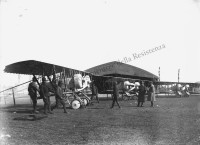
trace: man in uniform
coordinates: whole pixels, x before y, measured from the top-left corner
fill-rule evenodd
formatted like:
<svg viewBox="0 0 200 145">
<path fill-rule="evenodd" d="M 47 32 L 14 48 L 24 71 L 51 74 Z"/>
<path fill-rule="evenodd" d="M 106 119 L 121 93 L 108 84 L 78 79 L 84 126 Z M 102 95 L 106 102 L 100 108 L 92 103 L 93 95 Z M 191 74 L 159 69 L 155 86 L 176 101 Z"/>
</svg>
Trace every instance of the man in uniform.
<svg viewBox="0 0 200 145">
<path fill-rule="evenodd" d="M 155 88 L 153 84 L 153 82 L 150 82 L 149 95 L 150 95 L 151 107 L 155 106 L 154 105 L 155 100 L 156 102 L 155 92 Z"/>
<path fill-rule="evenodd" d="M 92 101 L 95 95 L 96 97 L 96 99 L 99 104 L 98 91 L 98 89 L 95 84 L 93 80 L 91 83 L 91 88 L 92 94 L 91 99 Z"/>
<path fill-rule="evenodd" d="M 58 82 L 58 86 L 56 86 L 56 90 L 55 95 L 57 100 L 59 100 L 59 102 L 63 105 L 64 113 L 67 113 L 66 108 L 65 102 L 63 98 L 63 93 L 62 86 L 63 84 L 61 80 Z M 56 108 L 56 103 L 54 107 L 53 105 L 51 109 L 52 109 L 52 110 Z"/>
<path fill-rule="evenodd" d="M 33 82 L 29 83 L 28 90 L 30 96 L 33 104 L 33 113 L 36 113 L 37 115 L 38 111 L 36 110 L 37 104 L 37 92 L 39 92 L 40 91 L 37 85 L 36 86 L 36 81 L 37 81 L 35 77 L 34 78 L 33 76 L 32 81 Z"/>
<path fill-rule="evenodd" d="M 44 76 L 42 79 L 42 84 L 40 86 L 41 93 L 43 98 L 44 104 L 44 113 L 47 114 L 47 109 L 49 113 L 52 114 L 54 113 L 51 111 L 50 98 L 50 93 L 48 92 L 53 92 L 49 85 L 47 84 L 46 79 Z"/>
<path fill-rule="evenodd" d="M 143 107 L 143 103 L 145 102 L 145 98 L 146 88 L 144 85 L 144 83 L 142 80 L 140 83 L 139 90 L 138 99 L 138 103 L 137 107 L 140 107 L 138 106 Z M 140 104 L 141 102 L 141 106 Z"/>
<path fill-rule="evenodd" d="M 112 104 L 111 109 L 114 107 L 115 101 L 120 109 L 121 108 L 118 102 L 119 92 L 118 85 L 117 87 L 117 83 L 115 80 L 113 83 L 113 100 Z"/>
</svg>

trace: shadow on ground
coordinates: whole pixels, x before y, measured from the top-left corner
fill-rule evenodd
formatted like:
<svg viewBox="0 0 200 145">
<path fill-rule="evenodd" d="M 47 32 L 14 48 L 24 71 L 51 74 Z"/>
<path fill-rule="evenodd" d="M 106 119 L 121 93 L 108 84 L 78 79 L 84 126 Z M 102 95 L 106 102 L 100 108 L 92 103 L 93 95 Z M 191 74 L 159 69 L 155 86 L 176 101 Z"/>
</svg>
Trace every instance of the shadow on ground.
<svg viewBox="0 0 200 145">
<path fill-rule="evenodd" d="M 17 117 L 12 120 L 23 121 L 35 121 L 43 119 L 49 117 L 46 115 L 39 115 L 33 114 L 35 115 L 25 115 L 18 117 Z"/>
</svg>

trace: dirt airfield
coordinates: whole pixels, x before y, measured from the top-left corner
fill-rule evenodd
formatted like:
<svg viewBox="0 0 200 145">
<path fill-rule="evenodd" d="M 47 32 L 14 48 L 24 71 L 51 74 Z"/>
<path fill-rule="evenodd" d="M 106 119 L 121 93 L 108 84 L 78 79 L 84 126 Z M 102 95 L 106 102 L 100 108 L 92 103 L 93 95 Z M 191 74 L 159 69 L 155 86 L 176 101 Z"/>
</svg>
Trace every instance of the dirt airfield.
<svg viewBox="0 0 200 145">
<path fill-rule="evenodd" d="M 15 107 L 6 105 L 0 106 L 0 145 L 65 145 L 69 144 L 106 145 L 114 145 L 118 144 L 131 145 L 182 145 L 182 144 L 191 145 L 200 144 L 200 95 L 196 95 L 188 98 L 166 97 L 158 98 L 154 108 L 150 107 L 150 102 L 145 102 L 144 107 L 136 107 L 138 103 L 134 100 L 124 101 L 120 100 L 121 110 L 116 106 L 112 109 L 110 109 L 112 101 L 102 96 L 99 104 L 94 101 L 94 105 L 81 109 L 75 110 L 68 108 L 68 114 L 64 114 L 62 108 L 54 110 L 54 114 L 50 114 L 46 117 L 41 109 L 40 114 L 34 115 L 30 114 L 32 108 L 29 101 L 25 103 L 16 105 Z M 42 108 L 43 102 L 39 103 L 39 108 Z"/>
</svg>

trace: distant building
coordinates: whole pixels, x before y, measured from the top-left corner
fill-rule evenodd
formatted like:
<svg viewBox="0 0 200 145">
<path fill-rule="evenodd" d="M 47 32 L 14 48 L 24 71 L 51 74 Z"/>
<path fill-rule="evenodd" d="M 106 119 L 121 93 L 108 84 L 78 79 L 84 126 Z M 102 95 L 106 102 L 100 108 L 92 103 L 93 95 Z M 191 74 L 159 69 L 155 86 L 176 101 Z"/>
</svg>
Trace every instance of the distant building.
<svg viewBox="0 0 200 145">
<path fill-rule="evenodd" d="M 128 78 L 144 80 L 154 81 L 158 81 L 159 77 L 147 71 L 137 67 L 127 64 L 115 61 L 111 62 L 100 65 L 90 68 L 84 71 L 92 73 L 95 75 L 102 76 L 112 76 L 117 77 Z"/>
<path fill-rule="evenodd" d="M 117 80 L 119 80 L 123 79 L 123 81 L 127 79 L 128 80 L 134 81 L 138 80 L 157 81 L 158 81 L 159 77 L 147 71 L 137 67 L 127 64 L 115 61 L 111 62 L 100 65 L 90 68 L 84 71 L 94 74 L 93 79 L 96 83 L 95 83 L 99 91 L 99 93 L 106 93 L 108 94 L 111 89 L 112 91 L 112 85 L 108 82 L 112 82 L 113 81 L 108 81 L 113 77 L 118 77 Z M 101 77 L 103 76 L 108 76 L 106 77 Z"/>
</svg>

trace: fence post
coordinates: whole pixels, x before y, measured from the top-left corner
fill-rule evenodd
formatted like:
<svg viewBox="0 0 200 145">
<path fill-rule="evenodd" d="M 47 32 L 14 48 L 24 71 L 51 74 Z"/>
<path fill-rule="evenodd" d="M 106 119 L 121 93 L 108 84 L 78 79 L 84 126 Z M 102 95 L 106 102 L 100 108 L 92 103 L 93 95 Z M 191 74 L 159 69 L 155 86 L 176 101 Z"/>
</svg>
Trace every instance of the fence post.
<svg viewBox="0 0 200 145">
<path fill-rule="evenodd" d="M 15 97 L 14 90 L 12 87 L 13 98 L 14 106 L 16 105 L 15 101 Z"/>
</svg>

